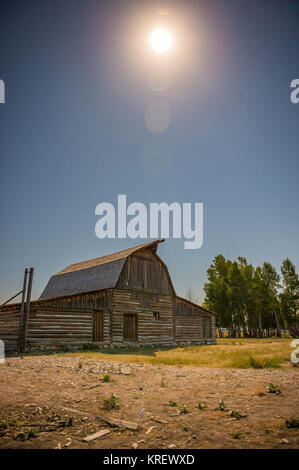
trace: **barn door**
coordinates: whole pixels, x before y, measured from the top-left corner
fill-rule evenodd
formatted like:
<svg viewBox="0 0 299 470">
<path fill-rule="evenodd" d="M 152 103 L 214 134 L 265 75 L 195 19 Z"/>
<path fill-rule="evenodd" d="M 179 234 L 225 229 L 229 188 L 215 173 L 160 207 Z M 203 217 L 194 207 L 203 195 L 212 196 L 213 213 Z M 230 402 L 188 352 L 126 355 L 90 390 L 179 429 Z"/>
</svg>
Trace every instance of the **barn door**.
<svg viewBox="0 0 299 470">
<path fill-rule="evenodd" d="M 137 342 L 137 315 L 133 314 L 124 314 L 123 323 L 124 337 L 124 341 Z"/>
<path fill-rule="evenodd" d="M 104 325 L 103 312 L 98 310 L 94 311 L 93 333 L 93 341 L 96 342 L 100 342 L 104 340 Z"/>
</svg>

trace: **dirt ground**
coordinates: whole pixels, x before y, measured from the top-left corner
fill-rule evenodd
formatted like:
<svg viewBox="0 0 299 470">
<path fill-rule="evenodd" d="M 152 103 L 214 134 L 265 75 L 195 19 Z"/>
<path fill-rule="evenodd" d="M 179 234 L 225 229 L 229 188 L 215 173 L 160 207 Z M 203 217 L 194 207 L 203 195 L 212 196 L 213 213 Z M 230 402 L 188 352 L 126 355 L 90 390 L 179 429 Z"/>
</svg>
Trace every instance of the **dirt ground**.
<svg viewBox="0 0 299 470">
<path fill-rule="evenodd" d="M 178 366 L 161 366 L 137 363 L 123 363 L 59 355 L 10 357 L 0 367 L 0 448 L 148 448 L 211 448 L 299 448 L 299 430 L 286 428 L 286 420 L 299 419 L 299 369 L 214 369 Z M 114 418 L 139 423 L 139 431 L 111 427 L 100 420 L 98 416 Z M 119 409 L 103 410 L 103 401 L 113 394 L 118 398 Z M 103 429 L 109 430 L 108 435 L 89 442 L 82 441 L 85 437 Z M 281 393 L 267 393 L 269 383 L 277 385 Z M 110 373 L 110 382 L 102 382 L 103 373 Z M 230 410 L 241 411 L 242 418 L 232 416 Z M 228 411 L 220 411 L 219 404 L 222 400 Z M 199 410 L 198 402 L 208 406 Z"/>
</svg>

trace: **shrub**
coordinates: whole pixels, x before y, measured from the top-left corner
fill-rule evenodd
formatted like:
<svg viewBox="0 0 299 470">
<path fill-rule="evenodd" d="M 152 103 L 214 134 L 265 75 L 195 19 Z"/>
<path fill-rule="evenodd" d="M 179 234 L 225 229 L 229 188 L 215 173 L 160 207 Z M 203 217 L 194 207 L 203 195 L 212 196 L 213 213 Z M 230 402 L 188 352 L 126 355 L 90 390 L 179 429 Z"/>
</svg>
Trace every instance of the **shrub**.
<svg viewBox="0 0 299 470">
<path fill-rule="evenodd" d="M 83 344 L 82 349 L 86 351 L 92 351 L 99 350 L 99 349 L 98 345 L 91 343 L 85 343 L 87 344 Z"/>
<path fill-rule="evenodd" d="M 277 394 L 281 394 L 281 390 L 279 389 L 277 385 L 270 383 L 269 383 L 267 391 L 269 393 Z"/>
<path fill-rule="evenodd" d="M 64 427 L 71 427 L 73 424 L 73 417 L 68 417 L 70 418 L 62 419 L 59 421 L 58 422 L 59 426 Z"/>
<path fill-rule="evenodd" d="M 109 381 L 110 383 L 111 377 L 112 376 L 108 373 L 104 374 L 103 374 L 102 378 L 102 382 L 108 383 Z"/>
<path fill-rule="evenodd" d="M 179 414 L 184 414 L 188 413 L 188 411 L 186 407 L 186 405 L 182 406 L 184 407 L 179 408 Z"/>
<path fill-rule="evenodd" d="M 174 400 L 170 400 L 169 402 L 169 406 L 174 407 L 178 406 L 177 405 L 177 404 Z"/>
<path fill-rule="evenodd" d="M 15 437 L 16 440 L 19 440 L 23 442 L 27 440 L 29 440 L 33 438 L 37 437 L 37 435 L 34 431 L 30 429 L 31 430 L 25 430 L 22 432 L 18 433 Z"/>
<path fill-rule="evenodd" d="M 246 414 L 239 410 L 230 410 L 230 411 L 229 415 L 234 418 L 239 419 L 240 419 L 247 416 Z"/>
<path fill-rule="evenodd" d="M 198 402 L 197 406 L 198 408 L 198 409 L 202 410 L 207 409 L 207 404 L 205 403 Z"/>
<path fill-rule="evenodd" d="M 299 420 L 292 418 L 290 420 L 286 420 L 285 424 L 288 429 L 299 429 Z"/>
<path fill-rule="evenodd" d="M 7 418 L 0 420 L 0 430 L 8 429 L 10 427 L 14 427 L 19 425 L 20 423 L 16 420 L 8 418 Z"/>
<path fill-rule="evenodd" d="M 222 401 L 220 401 L 219 404 L 219 410 L 225 412 L 229 411 L 228 410 L 228 409 L 224 402 Z"/>
<path fill-rule="evenodd" d="M 119 409 L 120 407 L 119 400 L 116 396 L 112 394 L 109 398 L 103 400 L 103 409 L 107 411 L 110 411 L 114 409 Z"/>
</svg>

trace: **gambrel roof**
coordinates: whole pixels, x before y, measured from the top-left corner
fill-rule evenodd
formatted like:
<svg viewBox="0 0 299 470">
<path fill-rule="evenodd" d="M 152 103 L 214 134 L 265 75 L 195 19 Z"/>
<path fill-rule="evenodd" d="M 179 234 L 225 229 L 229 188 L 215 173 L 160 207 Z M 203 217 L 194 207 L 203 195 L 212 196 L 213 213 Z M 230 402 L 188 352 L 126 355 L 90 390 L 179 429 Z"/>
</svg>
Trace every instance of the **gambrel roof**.
<svg viewBox="0 0 299 470">
<path fill-rule="evenodd" d="M 40 297 L 40 299 L 47 299 L 100 290 L 111 288 L 115 287 L 120 275 L 125 262 L 130 255 L 143 249 L 149 249 L 155 254 L 157 250 L 157 245 L 165 240 L 157 240 L 108 255 L 72 264 L 51 277 L 46 287 Z"/>
</svg>

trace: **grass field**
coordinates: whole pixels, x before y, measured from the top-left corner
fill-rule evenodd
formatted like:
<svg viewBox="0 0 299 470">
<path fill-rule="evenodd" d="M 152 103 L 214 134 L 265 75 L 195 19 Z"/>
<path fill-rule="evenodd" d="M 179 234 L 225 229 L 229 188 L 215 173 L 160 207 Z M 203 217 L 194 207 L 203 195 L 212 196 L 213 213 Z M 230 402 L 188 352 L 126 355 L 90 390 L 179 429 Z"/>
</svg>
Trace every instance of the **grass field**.
<svg viewBox="0 0 299 470">
<path fill-rule="evenodd" d="M 256 369 L 289 367 L 292 366 L 290 359 L 290 355 L 292 351 L 290 347 L 291 339 L 243 339 L 225 339 L 217 339 L 217 345 L 208 345 L 190 346 L 171 348 L 146 347 L 138 349 L 126 349 L 122 348 L 114 349 L 108 349 L 101 352 L 93 351 L 82 351 L 71 353 L 67 353 L 67 355 L 97 359 L 112 359 L 113 361 L 128 362 L 134 362 L 180 366 L 181 365 L 201 367 L 224 368 L 252 368 Z"/>
</svg>

